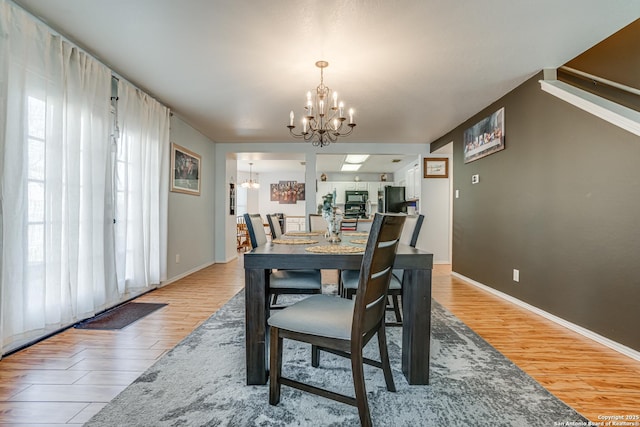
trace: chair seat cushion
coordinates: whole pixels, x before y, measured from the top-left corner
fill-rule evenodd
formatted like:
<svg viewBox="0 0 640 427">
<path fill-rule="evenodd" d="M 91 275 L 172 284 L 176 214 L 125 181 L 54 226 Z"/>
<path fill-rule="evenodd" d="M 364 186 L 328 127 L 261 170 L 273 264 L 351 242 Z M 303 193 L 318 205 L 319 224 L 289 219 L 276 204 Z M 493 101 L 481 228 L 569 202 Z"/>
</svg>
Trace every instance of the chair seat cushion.
<svg viewBox="0 0 640 427">
<path fill-rule="evenodd" d="M 321 275 L 320 270 L 279 270 L 274 272 L 270 275 L 269 282 L 270 288 L 277 289 L 321 289 Z"/>
<path fill-rule="evenodd" d="M 349 340 L 351 336 L 351 329 L 354 306 L 353 300 L 325 295 L 314 295 L 292 305 L 270 316 L 268 320 L 269 325 L 278 328 L 296 332 L 332 338 Z"/>
<path fill-rule="evenodd" d="M 358 285 L 359 276 L 360 270 L 343 270 L 341 273 L 341 277 L 344 289 L 357 289 Z M 404 270 L 400 269 L 394 269 L 393 274 L 390 281 L 389 289 L 401 289 L 401 282 L 403 275 Z"/>
</svg>

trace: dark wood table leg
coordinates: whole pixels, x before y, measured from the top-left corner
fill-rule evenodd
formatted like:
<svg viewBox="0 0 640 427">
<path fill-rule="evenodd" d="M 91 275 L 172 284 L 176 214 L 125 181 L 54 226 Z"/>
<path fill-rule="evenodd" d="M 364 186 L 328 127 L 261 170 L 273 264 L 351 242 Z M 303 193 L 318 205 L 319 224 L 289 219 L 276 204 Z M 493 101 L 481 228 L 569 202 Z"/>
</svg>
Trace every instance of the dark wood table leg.
<svg viewBox="0 0 640 427">
<path fill-rule="evenodd" d="M 429 368 L 431 324 L 431 270 L 409 270 L 405 269 L 403 283 L 403 321 L 402 344 L 402 370 L 409 383 L 413 385 L 427 385 L 429 381 Z"/>
<path fill-rule="evenodd" d="M 267 329 L 268 299 L 266 289 L 266 271 L 258 269 L 245 269 L 245 302 L 246 310 L 245 317 L 247 385 L 264 385 L 267 381 L 268 366 L 267 357 Z"/>
</svg>

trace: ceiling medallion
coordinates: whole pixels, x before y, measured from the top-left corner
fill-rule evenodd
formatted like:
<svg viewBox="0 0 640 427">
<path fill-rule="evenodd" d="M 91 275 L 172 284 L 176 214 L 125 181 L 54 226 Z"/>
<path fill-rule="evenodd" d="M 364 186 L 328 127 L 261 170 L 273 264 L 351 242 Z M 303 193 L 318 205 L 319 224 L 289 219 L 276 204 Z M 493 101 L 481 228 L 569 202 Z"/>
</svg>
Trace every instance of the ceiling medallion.
<svg viewBox="0 0 640 427">
<path fill-rule="evenodd" d="M 342 101 L 338 102 L 338 94 L 323 84 L 323 70 L 329 65 L 327 61 L 319 61 L 315 64 L 320 70 L 320 83 L 317 87 L 313 98 L 311 91 L 307 92 L 307 100 L 302 121 L 302 133 L 298 134 L 294 132 L 295 127 L 294 122 L 294 112 L 290 111 L 290 122 L 288 126 L 290 132 L 294 137 L 301 138 L 315 146 L 323 147 L 337 141 L 338 137 L 350 135 L 356 125 L 354 121 L 354 110 L 349 108 L 349 122 L 344 126 L 347 119 L 344 113 L 344 104 Z"/>
</svg>

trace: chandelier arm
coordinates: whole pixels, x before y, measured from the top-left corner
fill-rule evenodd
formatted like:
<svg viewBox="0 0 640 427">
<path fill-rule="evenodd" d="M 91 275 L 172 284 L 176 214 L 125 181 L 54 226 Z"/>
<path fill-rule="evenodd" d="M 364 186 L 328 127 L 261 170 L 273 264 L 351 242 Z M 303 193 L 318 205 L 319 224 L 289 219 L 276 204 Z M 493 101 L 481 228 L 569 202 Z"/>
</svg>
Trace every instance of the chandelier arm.
<svg viewBox="0 0 640 427">
<path fill-rule="evenodd" d="M 331 131 L 326 133 L 327 138 L 332 142 L 336 142 L 338 138 L 339 134 L 334 133 L 336 132 L 331 132 Z"/>
<path fill-rule="evenodd" d="M 307 142 L 312 141 L 314 138 L 316 134 L 316 132 L 314 131 L 310 132 L 306 133 L 308 134 L 303 134 L 303 139 Z"/>
<path fill-rule="evenodd" d="M 339 136 L 348 136 L 352 133 L 354 128 L 355 128 L 356 124 L 354 123 L 349 124 L 347 125 L 351 128 L 346 132 L 344 133 L 340 133 Z"/>
<path fill-rule="evenodd" d="M 294 127 L 295 129 L 295 126 L 288 126 L 289 128 L 290 134 L 296 138 L 302 138 L 307 134 L 301 133 L 295 133 L 293 130 Z"/>
</svg>

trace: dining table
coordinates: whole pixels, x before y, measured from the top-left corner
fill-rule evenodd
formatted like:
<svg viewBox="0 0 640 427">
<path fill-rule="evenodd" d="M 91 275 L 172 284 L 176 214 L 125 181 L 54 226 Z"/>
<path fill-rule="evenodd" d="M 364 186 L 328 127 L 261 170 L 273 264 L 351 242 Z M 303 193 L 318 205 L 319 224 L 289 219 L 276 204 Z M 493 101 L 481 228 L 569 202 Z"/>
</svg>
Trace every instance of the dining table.
<svg viewBox="0 0 640 427">
<path fill-rule="evenodd" d="M 272 269 L 299 269 L 360 270 L 366 239 L 366 233 L 342 233 L 340 243 L 328 243 L 323 234 L 301 233 L 292 233 L 259 246 L 244 254 L 245 284 L 245 301 L 246 381 L 248 385 L 259 385 L 266 384 L 268 377 L 269 337 L 267 320 L 270 311 L 269 298 L 269 276 Z M 424 385 L 429 383 L 429 363 L 431 320 L 431 297 L 433 254 L 404 244 L 399 244 L 393 268 L 404 269 L 402 288 L 402 355 L 401 359 L 402 371 L 410 385 Z M 286 242 L 285 239 L 300 239 L 300 242 Z"/>
</svg>

